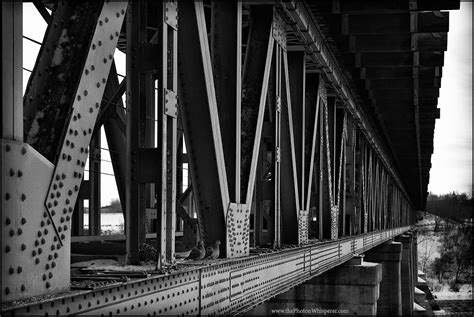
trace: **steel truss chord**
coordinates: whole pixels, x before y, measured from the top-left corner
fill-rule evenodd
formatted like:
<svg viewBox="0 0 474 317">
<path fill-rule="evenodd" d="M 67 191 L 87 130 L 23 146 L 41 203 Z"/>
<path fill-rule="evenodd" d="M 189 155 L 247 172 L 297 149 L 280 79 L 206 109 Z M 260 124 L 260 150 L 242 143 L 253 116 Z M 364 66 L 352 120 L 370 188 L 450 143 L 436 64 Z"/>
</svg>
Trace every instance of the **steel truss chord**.
<svg viewBox="0 0 474 317">
<path fill-rule="evenodd" d="M 101 288 L 96 290 L 71 293 L 14 307 L 4 308 L 1 314 L 30 315 L 99 315 L 132 314 L 136 315 L 169 314 L 203 315 L 212 314 L 233 314 L 244 313 L 259 304 L 348 260 L 355 255 L 360 254 L 411 229 L 411 227 L 399 227 L 362 235 L 358 235 L 334 241 L 309 245 L 246 258 L 226 260 L 203 266 L 195 266 L 167 274 L 127 281 L 119 285 Z"/>
</svg>

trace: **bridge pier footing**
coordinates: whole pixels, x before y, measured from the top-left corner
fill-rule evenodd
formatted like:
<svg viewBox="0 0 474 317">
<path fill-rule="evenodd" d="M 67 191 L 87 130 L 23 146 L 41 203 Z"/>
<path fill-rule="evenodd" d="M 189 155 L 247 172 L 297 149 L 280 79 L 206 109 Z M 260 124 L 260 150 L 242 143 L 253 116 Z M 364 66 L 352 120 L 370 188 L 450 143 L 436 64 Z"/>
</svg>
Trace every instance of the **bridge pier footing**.
<svg viewBox="0 0 474 317">
<path fill-rule="evenodd" d="M 380 295 L 377 304 L 377 315 L 385 316 L 394 315 L 398 316 L 402 315 L 402 304 L 401 281 L 402 243 L 398 242 L 390 241 L 376 247 L 365 253 L 364 259 L 370 262 L 376 262 L 382 264 L 382 280 L 380 284 Z"/>
</svg>

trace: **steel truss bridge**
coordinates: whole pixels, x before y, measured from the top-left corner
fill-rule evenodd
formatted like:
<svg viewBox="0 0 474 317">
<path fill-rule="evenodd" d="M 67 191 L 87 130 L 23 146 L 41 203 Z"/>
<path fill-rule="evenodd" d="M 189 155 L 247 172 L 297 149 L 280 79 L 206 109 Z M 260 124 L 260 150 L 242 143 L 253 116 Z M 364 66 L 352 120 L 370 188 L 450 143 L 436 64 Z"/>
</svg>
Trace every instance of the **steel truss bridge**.
<svg viewBox="0 0 474 317">
<path fill-rule="evenodd" d="M 416 211 L 425 208 L 435 119 L 440 116 L 437 106 L 450 13 L 442 10 L 459 9 L 459 0 L 433 1 L 424 0 L 370 1 L 321 0 L 317 1 L 129 1 L 59 2 L 45 0 L 33 2 L 48 26 L 24 93 L 22 85 L 22 2 L 2 2 L 2 70 L 1 155 L 2 315 L 211 314 L 243 313 L 268 299 L 411 229 Z M 81 244 L 109 239 L 100 235 L 101 132 L 104 128 L 125 222 L 124 249 L 127 264 L 140 264 L 140 245 L 148 241 L 158 249 L 157 272 L 86 290 L 71 290 L 71 256 Z M 192 245 L 200 238 L 206 246 L 222 240 L 219 260 L 174 266 L 178 243 Z M 126 54 L 126 77 L 118 76 L 114 58 L 116 48 Z M 89 235 L 83 235 L 84 200 L 89 200 Z M 183 191 L 184 165 L 189 167 L 189 187 Z M 88 167 L 89 179 L 83 179 Z"/>
</svg>

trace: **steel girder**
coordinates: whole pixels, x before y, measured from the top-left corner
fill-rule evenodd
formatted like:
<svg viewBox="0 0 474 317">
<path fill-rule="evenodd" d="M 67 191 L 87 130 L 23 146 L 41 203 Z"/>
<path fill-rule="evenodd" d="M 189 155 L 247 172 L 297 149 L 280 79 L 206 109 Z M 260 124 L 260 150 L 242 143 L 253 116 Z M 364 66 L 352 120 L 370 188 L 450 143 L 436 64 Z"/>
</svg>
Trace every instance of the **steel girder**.
<svg viewBox="0 0 474 317">
<path fill-rule="evenodd" d="M 347 98 L 347 94 L 326 96 L 326 91 L 334 82 L 330 57 L 324 56 L 322 63 L 327 72 L 314 77 L 305 68 L 307 59 L 315 56 L 306 52 L 295 52 L 287 40 L 285 9 L 277 10 L 272 6 L 251 6 L 251 14 L 260 17 L 251 21 L 242 76 L 240 54 L 242 8 L 239 2 L 210 6 L 213 13 L 211 37 L 212 45 L 208 44 L 205 9 L 202 3 L 183 1 L 179 11 L 181 32 L 176 35 L 176 4 L 167 2 L 153 7 L 160 17 L 155 37 L 143 36 L 150 13 L 144 2 L 134 2 L 130 7 L 127 26 L 127 117 L 125 123 L 121 109 L 111 129 L 106 128 L 109 134 L 115 134 L 116 149 L 126 149 L 126 164 L 122 155 L 116 173 L 126 174 L 126 189 L 127 243 L 130 263 L 138 260 L 137 245 L 145 236 L 140 237 L 142 226 L 139 210 L 145 208 L 148 192 L 142 184 L 155 183 L 157 187 L 157 202 L 161 212 L 158 223 L 160 260 L 173 261 L 176 188 L 177 108 L 177 68 L 180 72 L 180 92 L 179 109 L 182 119 L 202 235 L 207 245 L 218 239 L 225 241 L 225 257 L 231 258 L 249 255 L 250 210 L 253 202 L 258 162 L 266 113 L 271 117 L 273 145 L 273 196 L 274 246 L 282 243 L 303 244 L 308 242 L 308 213 L 310 208 L 318 208 L 319 238 L 335 239 L 344 234 L 344 214 L 355 214 L 356 233 L 406 226 L 412 222 L 411 206 L 393 174 L 384 181 L 386 164 L 380 157 L 375 143 L 365 137 L 370 134 L 358 120 L 354 108 L 346 113 L 335 107 L 339 100 Z M 52 292 L 64 289 L 69 273 L 67 260 L 59 265 L 52 257 L 69 259 L 69 236 L 70 206 L 74 205 L 82 176 L 87 149 L 98 114 L 102 95 L 124 12 L 119 9 L 117 20 L 99 15 L 95 28 L 112 32 L 91 37 L 89 55 L 85 55 L 84 69 L 79 69 L 77 94 L 73 96 L 74 103 L 60 149 L 59 162 L 55 167 L 32 149 L 8 140 L 2 140 L 5 150 L 2 154 L 2 188 L 7 188 L 9 194 L 16 185 L 25 188 L 24 197 L 35 197 L 31 205 L 19 206 L 21 210 L 45 210 L 45 214 L 34 214 L 33 220 L 46 227 L 38 233 L 29 227 L 27 238 L 46 244 L 45 234 L 57 240 L 51 246 L 52 253 L 35 250 L 39 262 L 47 262 L 44 286 Z M 30 169 L 24 165 L 41 166 L 42 173 L 32 176 L 36 189 L 14 181 Z M 353 175 L 345 171 L 351 158 L 349 147 L 349 121 L 357 124 L 352 131 L 356 165 Z M 158 122 L 158 148 L 152 147 L 147 115 L 156 115 Z M 346 202 L 346 183 L 361 182 L 356 192 L 357 202 L 352 206 Z M 106 95 L 115 103 L 123 92 L 124 84 L 111 83 Z M 389 224 L 382 221 L 387 203 L 393 205 L 393 222 Z M 158 78 L 158 109 L 153 108 L 153 80 Z M 203 308 L 217 305 L 210 292 L 205 294 Z M 11 262 L 2 263 L 2 276 L 8 272 L 18 270 Z M 2 202 L 2 217 L 18 209 Z M 228 290 L 237 303 L 233 307 L 244 305 L 241 295 Z M 311 201 L 313 182 L 320 182 L 316 187 L 320 198 Z M 382 198 L 388 181 L 391 185 L 391 199 Z M 21 235 L 24 231 L 15 227 L 3 234 Z M 231 63 L 223 62 L 222 57 L 232 51 Z M 221 29 L 231 33 L 230 38 L 222 39 Z M 322 39 L 315 37 L 313 45 L 321 45 Z M 220 29 L 228 17 L 233 22 Z M 9 165 L 20 155 L 27 157 Z M 267 294 L 282 291 L 277 286 Z M 126 143 L 123 133 L 124 128 L 128 130 Z M 16 200 L 27 201 L 20 193 Z M 223 77 L 231 79 L 217 83 Z M 96 58 L 91 65 L 89 56 Z M 31 234 L 43 236 L 34 239 Z"/>
<path fill-rule="evenodd" d="M 30 145 L 13 141 L 11 136 L 5 135 L 2 141 L 2 190 L 7 193 L 2 201 L 2 219 L 11 229 L 2 231 L 2 249 L 9 255 L 2 257 L 2 302 L 67 290 L 69 286 L 70 240 L 71 214 L 77 198 L 88 153 L 88 149 L 117 40 L 125 13 L 126 3 L 93 4 L 61 4 L 47 32 L 46 41 L 32 75 L 25 96 L 26 138 L 37 150 Z M 72 41 L 73 36 L 87 44 L 76 47 Z M 72 81 L 66 81 L 65 71 L 71 71 Z M 81 26 L 91 29 L 83 35 Z M 39 138 L 43 133 L 51 133 L 49 137 Z M 77 18 L 78 26 L 73 23 Z"/>
<path fill-rule="evenodd" d="M 409 230 L 409 226 L 373 232 L 324 243 L 311 244 L 306 246 L 277 251 L 273 253 L 230 260 L 224 260 L 208 265 L 188 268 L 168 274 L 133 280 L 121 284 L 92 291 L 79 291 L 15 307 L 7 307 L 1 312 L 5 315 L 90 315 L 99 316 L 124 314 L 129 315 L 178 314 L 195 315 L 244 313 L 268 299 L 347 261 L 355 255 L 362 253 Z"/>
</svg>

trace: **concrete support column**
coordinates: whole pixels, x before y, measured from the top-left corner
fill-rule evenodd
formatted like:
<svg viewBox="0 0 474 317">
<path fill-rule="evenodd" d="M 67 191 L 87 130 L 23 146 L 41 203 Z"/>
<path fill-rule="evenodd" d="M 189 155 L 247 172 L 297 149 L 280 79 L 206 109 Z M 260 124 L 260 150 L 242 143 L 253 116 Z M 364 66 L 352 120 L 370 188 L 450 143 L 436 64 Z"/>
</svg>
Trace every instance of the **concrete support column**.
<svg viewBox="0 0 474 317">
<path fill-rule="evenodd" d="M 402 250 L 403 248 L 402 243 L 398 242 L 389 241 L 372 249 L 366 253 L 364 259 L 370 262 L 376 262 L 382 264 L 382 280 L 380 284 L 380 295 L 377 304 L 377 315 L 387 316 L 391 315 L 402 316 L 402 304 L 401 281 L 401 272 Z"/>
<path fill-rule="evenodd" d="M 266 302 L 246 313 L 249 315 L 266 315 L 275 314 L 276 310 L 285 314 L 314 314 L 321 315 L 325 314 L 338 315 L 375 315 L 377 312 L 377 302 L 380 293 L 379 286 L 382 279 L 382 265 L 377 263 L 364 262 L 361 257 L 357 257 L 327 272 L 291 289 L 284 293 L 278 295 Z"/>
<path fill-rule="evenodd" d="M 377 301 L 379 297 L 379 285 L 382 279 L 382 265 L 377 263 L 364 262 L 362 257 L 356 257 L 342 265 L 335 268 L 305 283 L 305 300 L 312 300 L 313 306 L 325 309 L 337 309 L 342 312 L 349 314 L 368 315 L 375 315 L 377 311 Z"/>
<path fill-rule="evenodd" d="M 409 316 L 413 315 L 414 295 L 413 270 L 413 266 L 412 241 L 413 241 L 411 233 L 407 233 L 400 236 L 396 237 L 396 241 L 403 243 L 402 260 L 401 264 L 402 302 L 402 314 L 405 316 Z"/>
</svg>

